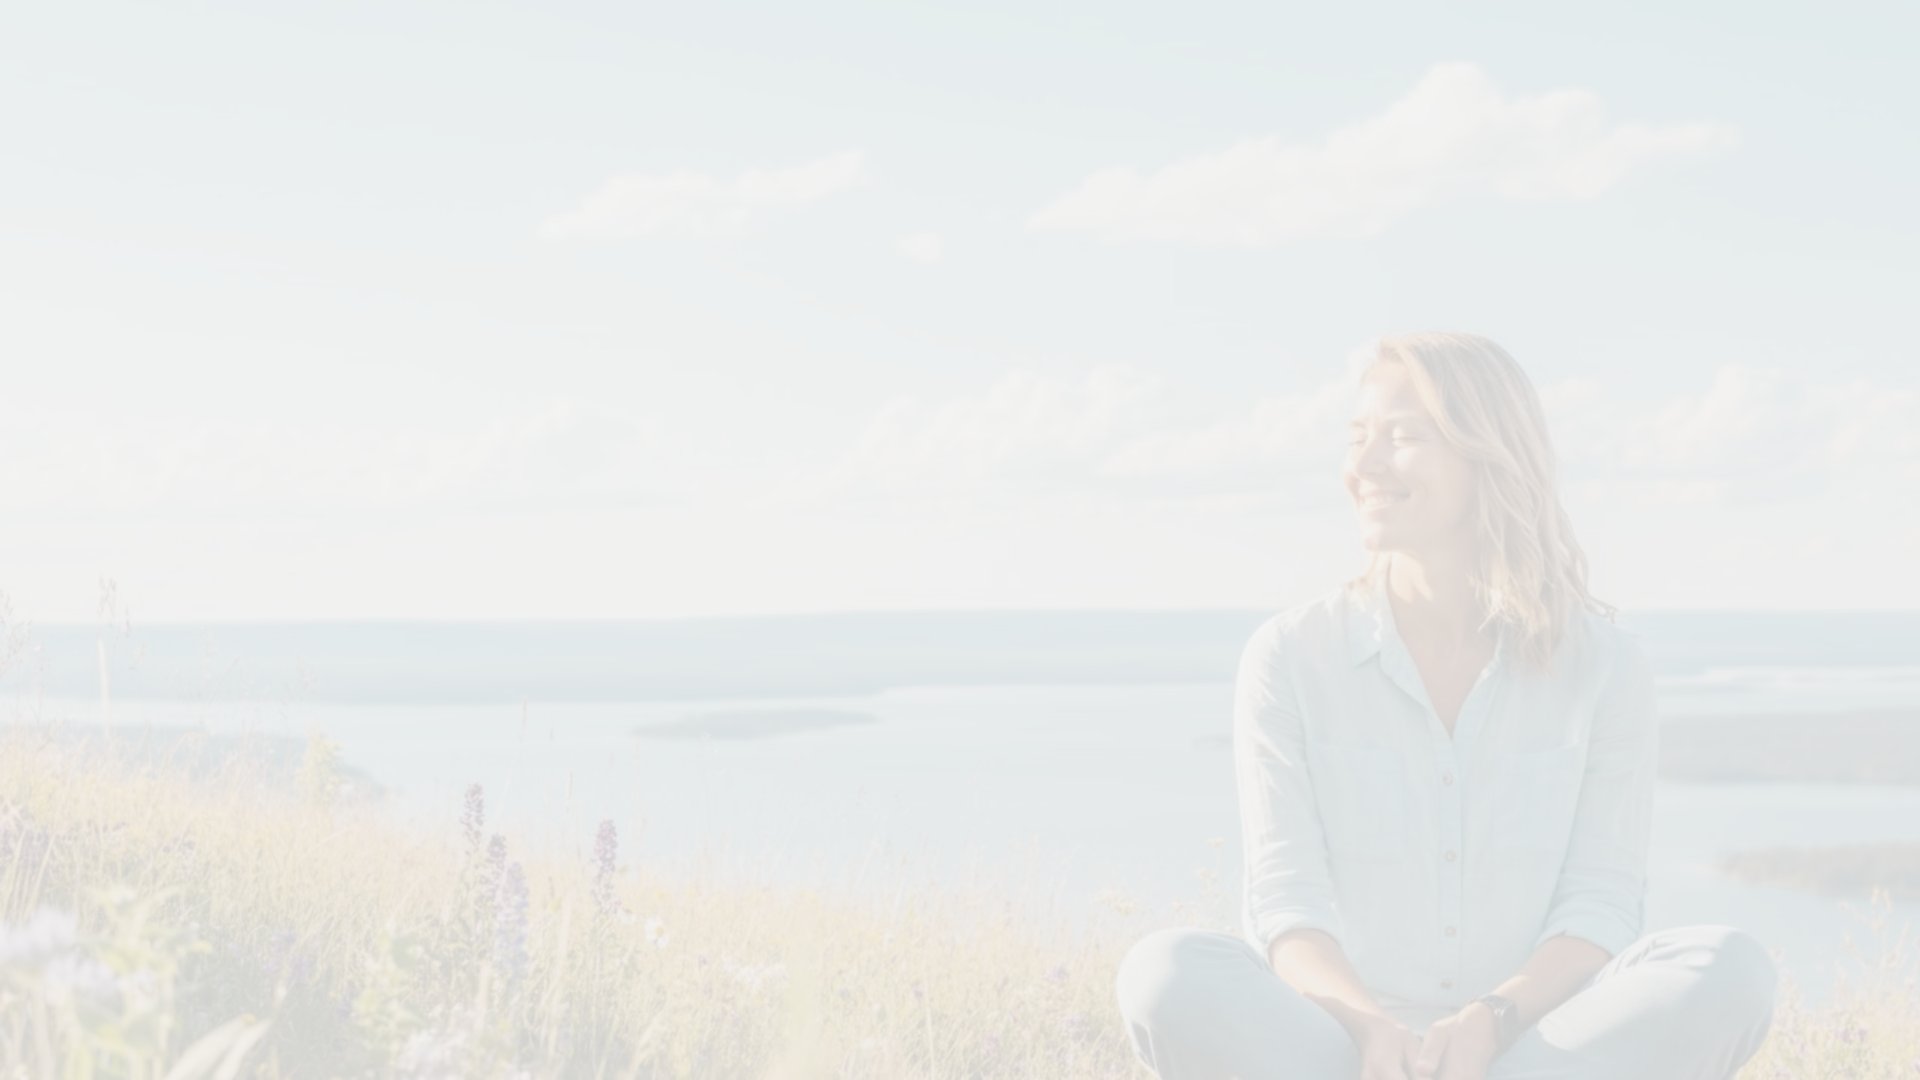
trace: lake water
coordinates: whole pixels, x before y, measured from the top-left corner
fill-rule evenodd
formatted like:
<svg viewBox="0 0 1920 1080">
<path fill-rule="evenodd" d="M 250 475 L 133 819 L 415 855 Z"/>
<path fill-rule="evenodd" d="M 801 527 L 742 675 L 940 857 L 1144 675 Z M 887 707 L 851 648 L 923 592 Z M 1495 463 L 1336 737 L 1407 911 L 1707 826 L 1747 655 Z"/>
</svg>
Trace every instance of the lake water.
<svg viewBox="0 0 1920 1080">
<path fill-rule="evenodd" d="M 115 726 L 188 725 L 225 733 L 326 734 L 341 745 L 346 760 L 392 790 L 397 815 L 452 834 L 467 784 L 485 785 L 492 828 L 585 853 L 599 819 L 613 819 L 622 835 L 622 860 L 677 875 L 699 871 L 727 881 L 812 884 L 878 899 L 904 882 L 993 885 L 1072 934 L 1108 917 L 1117 896 L 1136 905 L 1125 926 L 1141 929 L 1177 920 L 1181 902 L 1198 903 L 1211 873 L 1229 918 L 1238 918 L 1239 840 L 1229 751 L 1231 685 L 1208 683 L 916 687 L 863 695 L 743 701 L 433 705 L 116 702 Z M 1740 925 L 1777 950 L 1783 968 L 1811 1001 L 1825 1000 L 1846 968 L 1849 934 L 1866 950 L 1866 897 L 1851 902 L 1734 882 L 1711 869 L 1722 853 L 1777 844 L 1920 843 L 1920 788 L 1790 784 L 1663 784 L 1658 791 L 1650 874 L 1649 927 L 1706 922 Z M 1920 680 L 1906 667 L 1863 678 L 1856 669 L 1712 669 L 1662 680 L 1662 713 L 1670 721 L 1689 715 L 1750 710 L 1810 712 L 1841 707 L 1920 708 Z M 40 706 L 42 716 L 98 717 L 98 702 L 52 701 Z M 1897 906 L 1895 923 L 1920 928 L 1920 904 Z"/>
</svg>

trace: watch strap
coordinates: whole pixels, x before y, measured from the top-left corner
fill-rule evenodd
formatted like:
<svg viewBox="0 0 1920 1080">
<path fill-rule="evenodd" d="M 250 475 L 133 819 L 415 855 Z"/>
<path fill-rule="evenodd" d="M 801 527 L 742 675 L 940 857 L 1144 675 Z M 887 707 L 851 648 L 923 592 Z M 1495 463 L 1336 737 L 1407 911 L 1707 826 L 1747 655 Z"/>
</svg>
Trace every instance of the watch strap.
<svg viewBox="0 0 1920 1080">
<path fill-rule="evenodd" d="M 1503 1051 L 1511 1046 L 1519 1036 L 1519 1017 L 1516 1003 L 1511 999 L 1496 993 L 1490 993 L 1481 996 L 1475 1000 L 1487 1007 L 1494 1017 L 1499 1048 Z"/>
</svg>

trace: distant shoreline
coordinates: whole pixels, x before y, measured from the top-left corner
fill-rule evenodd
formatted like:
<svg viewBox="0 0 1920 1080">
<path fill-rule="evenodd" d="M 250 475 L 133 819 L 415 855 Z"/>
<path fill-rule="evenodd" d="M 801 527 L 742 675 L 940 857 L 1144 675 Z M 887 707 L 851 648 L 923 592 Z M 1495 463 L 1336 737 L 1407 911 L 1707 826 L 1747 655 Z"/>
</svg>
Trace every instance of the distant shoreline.
<svg viewBox="0 0 1920 1080">
<path fill-rule="evenodd" d="M 99 697 L 103 668 L 115 699 L 296 701 L 347 704 L 514 704 L 534 702 L 732 701 L 865 696 L 908 687 L 1231 683 L 1243 645 L 1274 609 L 1197 609 L 1189 610 L 1010 610 L 862 612 L 643 620 L 454 622 L 414 620 L 134 625 L 127 629 L 39 624 L 28 635 L 35 662 L 12 671 L 0 688 L 57 697 Z M 1660 680 L 1706 680 L 1710 692 L 1741 684 L 1746 672 L 1790 669 L 1868 670 L 1920 687 L 1920 610 L 1719 612 L 1654 610 L 1621 613 L 1619 624 L 1640 639 Z"/>
<path fill-rule="evenodd" d="M 1681 783 L 1787 783 L 1920 785 L 1920 711 L 1895 709 L 1710 715 L 1669 718 L 1661 724 L 1659 777 Z M 749 741 L 773 738 L 803 738 L 814 732 L 846 727 L 882 726 L 885 722 L 867 710 L 808 705 L 716 708 L 702 702 L 687 702 L 686 715 L 674 721 L 635 725 L 630 732 L 637 738 L 708 738 Z M 56 726 L 73 733 L 98 732 L 97 722 L 79 717 L 43 716 L 15 718 L 0 714 L 0 726 Z M 1189 747 L 1202 753 L 1231 753 L 1232 733 L 1220 731 L 1189 739 Z M 141 731 L 191 733 L 202 729 L 176 724 L 129 723 L 118 726 L 117 733 L 138 738 Z M 304 737 L 283 733 L 276 755 L 297 762 Z M 61 705 L 90 705 L 81 699 L 70 699 Z"/>
</svg>

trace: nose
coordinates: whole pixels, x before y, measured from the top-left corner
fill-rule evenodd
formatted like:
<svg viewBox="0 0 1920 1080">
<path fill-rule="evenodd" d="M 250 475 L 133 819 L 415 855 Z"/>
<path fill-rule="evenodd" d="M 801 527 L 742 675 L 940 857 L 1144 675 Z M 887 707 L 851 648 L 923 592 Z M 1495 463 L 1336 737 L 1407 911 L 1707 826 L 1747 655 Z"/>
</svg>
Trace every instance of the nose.
<svg viewBox="0 0 1920 1080">
<path fill-rule="evenodd" d="M 1365 436 L 1361 442 L 1351 448 L 1351 468 L 1355 475 L 1372 480 L 1381 478 L 1387 475 L 1388 471 L 1382 463 L 1386 452 L 1385 440 L 1372 436 Z"/>
</svg>

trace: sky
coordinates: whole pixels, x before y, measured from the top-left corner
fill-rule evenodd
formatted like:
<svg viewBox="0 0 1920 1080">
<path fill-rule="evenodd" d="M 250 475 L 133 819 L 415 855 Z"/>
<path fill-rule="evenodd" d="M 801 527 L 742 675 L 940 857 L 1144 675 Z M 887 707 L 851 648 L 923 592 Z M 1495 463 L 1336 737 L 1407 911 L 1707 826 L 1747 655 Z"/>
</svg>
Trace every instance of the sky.
<svg viewBox="0 0 1920 1080">
<path fill-rule="evenodd" d="M 1920 8 L 1651 4 L 1561 5 L 1047 5 L 37 4 L 7 13 L 0 48 L 0 582 L 15 619 L 196 620 L 618 618 L 924 608 L 1277 608 L 1320 594 L 1364 563 L 1339 473 L 1355 353 L 1380 334 L 1469 329 L 1502 342 L 1541 390 L 1595 595 L 1626 608 L 1851 609 L 1920 607 L 1920 378 L 1909 320 L 1919 267 L 1920 76 L 1908 60 Z"/>
</svg>

